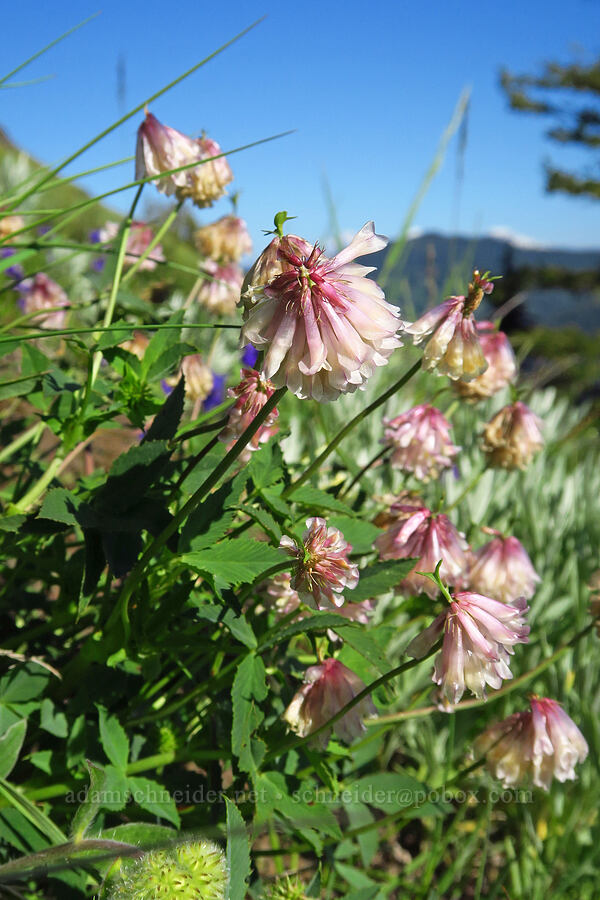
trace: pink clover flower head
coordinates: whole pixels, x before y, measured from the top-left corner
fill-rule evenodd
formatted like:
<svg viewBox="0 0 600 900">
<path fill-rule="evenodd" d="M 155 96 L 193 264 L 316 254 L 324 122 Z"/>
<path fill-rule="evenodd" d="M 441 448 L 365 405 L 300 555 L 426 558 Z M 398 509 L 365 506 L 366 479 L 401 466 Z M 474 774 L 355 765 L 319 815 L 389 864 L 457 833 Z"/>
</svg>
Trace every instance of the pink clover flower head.
<svg viewBox="0 0 600 900">
<path fill-rule="evenodd" d="M 264 585 L 264 591 L 269 599 L 269 604 L 274 607 L 277 617 L 281 617 L 286 616 L 299 609 L 301 602 L 297 591 L 292 588 L 291 583 L 292 575 L 288 572 L 280 572 L 271 577 Z"/>
<path fill-rule="evenodd" d="M 538 451 L 542 449 L 544 442 L 541 432 L 542 421 L 520 400 L 501 409 L 484 428 L 483 437 L 483 448 L 490 466 L 509 469 L 524 469 Z"/>
<path fill-rule="evenodd" d="M 497 534 L 493 539 L 475 552 L 467 580 L 471 589 L 506 603 L 510 603 L 523 596 L 528 600 L 533 597 L 537 585 L 541 580 L 522 544 L 514 537 L 507 537 Z"/>
<path fill-rule="evenodd" d="M 243 271 L 237 263 L 229 262 L 222 265 L 211 259 L 206 259 L 200 266 L 201 271 L 207 276 L 203 280 L 197 295 L 197 301 L 215 315 L 232 315 L 235 311 L 240 298 L 240 291 L 243 279 Z"/>
<path fill-rule="evenodd" d="M 332 258 L 325 257 L 321 249 L 293 236 L 280 238 L 277 251 L 278 258 L 285 264 L 283 270 L 252 296 L 256 303 L 245 311 L 245 322 L 241 333 L 240 346 L 250 343 L 265 353 L 263 368 L 265 375 L 278 387 L 285 385 L 299 398 L 311 397 L 316 400 L 330 400 L 364 386 L 376 367 L 386 365 L 393 350 L 402 345 L 397 335 L 400 325 L 398 309 L 387 303 L 379 286 L 365 276 L 374 270 L 352 261 L 357 257 L 375 252 L 386 246 L 387 239 L 375 234 L 372 221 L 355 236 L 349 246 Z"/>
<path fill-rule="evenodd" d="M 215 222 L 202 227 L 195 232 L 195 243 L 200 253 L 205 257 L 222 262 L 239 262 L 242 256 L 252 252 L 252 242 L 247 227 L 246 222 L 242 219 L 233 215 L 226 215 Z"/>
<path fill-rule="evenodd" d="M 394 448 L 389 463 L 394 467 L 413 473 L 415 477 L 423 481 L 439 477 L 442 470 L 452 467 L 454 457 L 460 448 L 453 445 L 450 439 L 450 424 L 441 412 L 430 404 L 419 405 L 392 419 L 384 419 L 385 430 L 382 442 Z"/>
<path fill-rule="evenodd" d="M 39 311 L 40 315 L 35 317 L 33 321 L 44 329 L 59 330 L 64 328 L 67 314 L 66 310 L 70 305 L 70 301 L 62 288 L 44 273 L 39 273 L 31 278 L 27 278 L 19 283 L 18 288 L 20 295 L 19 305 L 25 314 L 29 314 Z M 45 311 L 54 309 L 54 312 L 43 312 Z"/>
<path fill-rule="evenodd" d="M 151 228 L 142 222 L 132 222 L 127 242 L 124 263 L 126 267 L 135 264 L 146 250 L 152 241 L 154 236 Z M 158 263 L 166 261 L 161 244 L 157 244 L 146 259 L 139 266 L 139 271 L 151 271 L 155 269 Z M 118 236 L 120 225 L 115 222 L 108 222 L 98 232 L 98 242 L 105 244 L 112 241 Z"/>
<path fill-rule="evenodd" d="M 228 390 L 228 395 L 237 399 L 230 412 L 226 426 L 219 434 L 219 440 L 229 444 L 238 439 L 252 422 L 275 390 L 273 384 L 264 378 L 257 370 L 245 368 L 241 370 L 242 378 L 237 386 Z M 261 444 L 278 432 L 276 421 L 279 411 L 275 408 L 260 427 L 246 447 L 251 452 L 257 450 Z"/>
<path fill-rule="evenodd" d="M 476 323 L 476 330 L 488 367 L 482 374 L 467 382 L 460 379 L 455 382 L 455 387 L 460 396 L 473 402 L 490 397 L 515 380 L 518 371 L 515 356 L 507 336 L 501 331 L 497 331 L 492 322 L 484 321 Z"/>
<path fill-rule="evenodd" d="M 136 153 L 136 180 L 153 176 L 196 162 L 201 165 L 168 175 L 155 181 L 157 189 L 169 196 L 175 194 L 178 200 L 189 198 L 200 208 L 209 207 L 225 193 L 225 186 L 233 180 L 233 175 L 219 145 L 209 138 L 193 139 L 170 127 L 162 124 L 149 111 L 138 130 Z"/>
<path fill-rule="evenodd" d="M 419 560 L 398 586 L 401 592 L 411 594 L 422 592 L 435 599 L 439 592 L 439 587 L 427 577 L 417 573 L 434 571 L 437 564 L 441 559 L 440 577 L 447 583 L 454 585 L 460 584 L 468 565 L 469 546 L 465 538 L 444 514 L 434 515 L 428 507 L 402 503 L 398 506 L 391 506 L 395 519 L 385 532 L 377 537 L 375 545 L 382 560 L 415 558 Z"/>
<path fill-rule="evenodd" d="M 407 654 L 418 659 L 424 657 L 443 633 L 442 649 L 436 657 L 432 679 L 440 688 L 443 701 L 450 706 L 459 702 L 466 687 L 478 698 L 486 698 L 486 685 L 498 689 L 504 680 L 513 678 L 509 664 L 514 645 L 528 642 L 529 627 L 524 622 L 528 609 L 525 598 L 520 598 L 513 604 L 506 604 L 473 592 L 459 592 L 454 594 L 448 608 L 435 619 L 432 624 L 408 645 Z"/>
<path fill-rule="evenodd" d="M 584 761 L 588 754 L 587 742 L 573 721 L 555 700 L 533 696 L 530 700 L 530 709 L 524 712 L 517 712 L 501 722 L 492 725 L 475 740 L 475 748 L 478 755 L 486 755 L 486 766 L 507 788 L 521 783 L 531 782 L 547 791 L 554 776 L 560 782 L 576 779 L 575 765 Z"/>
<path fill-rule="evenodd" d="M 284 713 L 284 718 L 294 732 L 303 737 L 309 735 L 329 720 L 360 693 L 365 687 L 364 683 L 347 667 L 337 660 L 330 658 L 317 665 L 311 667 L 306 671 L 303 684 Z M 370 698 L 365 697 L 335 723 L 331 729 L 324 729 L 313 741 L 320 749 L 325 749 L 333 730 L 341 740 L 350 743 L 365 730 L 362 718 L 375 714 L 376 710 Z"/>
<path fill-rule="evenodd" d="M 418 344 L 428 337 L 423 357 L 423 369 L 434 370 L 455 380 L 470 381 L 483 373 L 488 365 L 476 331 L 473 313 L 479 307 L 484 295 L 492 292 L 494 286 L 492 281 L 475 269 L 467 296 L 452 296 L 410 325 L 406 326 L 405 331 L 413 337 L 413 343 Z"/>
<path fill-rule="evenodd" d="M 297 561 L 291 585 L 298 593 L 301 600 L 315 609 L 340 607 L 344 602 L 343 591 L 354 589 L 358 583 L 359 577 L 358 566 L 347 559 L 352 548 L 338 529 L 332 526 L 328 528 L 325 519 L 318 517 L 313 517 L 306 520 L 307 528 L 303 535 L 303 542 L 300 547 L 292 538 L 285 536 L 281 538 L 280 547 Z"/>
</svg>

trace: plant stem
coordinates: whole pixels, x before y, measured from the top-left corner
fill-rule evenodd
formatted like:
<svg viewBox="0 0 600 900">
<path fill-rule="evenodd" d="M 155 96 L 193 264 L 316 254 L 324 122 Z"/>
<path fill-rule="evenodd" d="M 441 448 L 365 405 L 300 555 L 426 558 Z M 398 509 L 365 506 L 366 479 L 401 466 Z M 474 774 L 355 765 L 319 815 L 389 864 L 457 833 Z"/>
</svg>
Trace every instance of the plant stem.
<svg viewBox="0 0 600 900">
<path fill-rule="evenodd" d="M 11 861 L 0 866 L 0 883 L 6 880 L 18 879 L 30 877 L 32 870 L 39 872 L 50 868 L 71 868 L 77 861 L 78 856 L 92 851 L 99 851 L 103 856 L 84 857 L 81 862 L 97 862 L 102 858 L 113 858 L 119 856 L 143 856 L 143 851 L 137 846 L 117 841 L 102 839 L 85 839 L 77 842 L 69 842 L 40 851 Z"/>
<path fill-rule="evenodd" d="M 397 381 L 391 387 L 359 413 L 344 426 L 321 453 L 296 480 L 283 491 L 281 496 L 285 498 L 289 496 L 299 487 L 303 484 L 320 468 L 322 464 L 348 434 L 364 419 L 381 406 L 408 382 L 419 370 L 421 366 L 420 359 Z"/>
<path fill-rule="evenodd" d="M 0 451 L 0 463 L 9 458 L 24 446 L 31 441 L 36 441 L 42 434 L 46 426 L 44 422 L 38 422 L 25 431 Z"/>
<path fill-rule="evenodd" d="M 173 223 L 179 212 L 185 200 L 180 200 L 171 211 L 147 247 L 128 271 L 121 279 L 121 283 L 124 284 L 128 282 L 138 270 L 142 264 L 149 256 L 152 251 L 157 245 Z M 140 185 L 140 190 L 144 186 Z"/>
<path fill-rule="evenodd" d="M 124 585 L 118 602 L 105 627 L 108 632 L 120 616 L 123 620 L 126 636 L 128 632 L 127 619 L 128 601 L 143 579 L 146 567 L 152 558 L 166 543 L 190 514 L 195 510 L 233 464 L 288 389 L 284 387 L 274 392 L 254 419 L 225 456 L 174 517 L 166 528 L 153 540 L 131 572 Z"/>
<path fill-rule="evenodd" d="M 265 763 L 276 757 L 313 739 L 321 733 L 331 728 L 353 708 L 379 687 L 401 674 L 415 667 L 438 651 L 440 646 L 438 642 L 427 655 L 418 659 L 411 659 L 403 663 L 376 679 L 357 694 L 331 718 L 305 736 L 294 738 L 281 747 L 277 748 L 266 755 Z M 376 722 L 381 721 L 377 718 Z"/>
<path fill-rule="evenodd" d="M 579 632 L 569 641 L 561 646 L 549 657 L 544 660 L 531 670 L 511 681 L 485 699 L 474 699 L 461 702 L 450 709 L 452 713 L 483 706 L 513 691 L 538 675 L 554 663 L 569 649 L 593 630 L 595 626 L 592 622 Z M 373 726 L 394 724 L 407 719 L 427 716 L 440 711 L 439 706 L 429 706 L 403 711 L 366 720 L 365 724 Z"/>
<path fill-rule="evenodd" d="M 386 446 L 382 449 L 363 466 L 347 487 L 342 489 L 338 495 L 338 499 L 340 499 L 348 494 L 354 486 L 356 484 L 360 481 L 364 474 L 383 457 L 391 451 L 391 447 Z"/>
</svg>

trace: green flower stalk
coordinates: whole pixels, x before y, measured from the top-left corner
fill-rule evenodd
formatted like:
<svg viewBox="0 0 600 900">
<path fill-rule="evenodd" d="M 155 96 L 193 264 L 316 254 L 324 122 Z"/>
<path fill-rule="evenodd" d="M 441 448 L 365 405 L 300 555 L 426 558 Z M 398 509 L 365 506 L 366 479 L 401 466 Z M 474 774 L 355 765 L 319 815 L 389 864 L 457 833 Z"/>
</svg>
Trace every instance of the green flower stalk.
<svg viewBox="0 0 600 900">
<path fill-rule="evenodd" d="M 224 852 L 215 844 L 208 841 L 192 841 L 181 844 L 173 849 L 150 851 L 140 859 L 127 866 L 122 879 L 109 894 L 109 900 L 225 900 L 228 875 Z"/>
</svg>

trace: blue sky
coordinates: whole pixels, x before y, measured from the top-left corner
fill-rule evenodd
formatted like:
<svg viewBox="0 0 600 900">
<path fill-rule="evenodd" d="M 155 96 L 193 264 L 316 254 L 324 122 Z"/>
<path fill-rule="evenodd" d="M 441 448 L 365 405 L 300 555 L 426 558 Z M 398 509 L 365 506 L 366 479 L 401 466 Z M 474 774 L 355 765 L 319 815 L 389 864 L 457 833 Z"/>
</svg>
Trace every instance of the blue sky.
<svg viewBox="0 0 600 900">
<path fill-rule="evenodd" d="M 58 161 L 263 14 L 267 18 L 250 33 L 151 106 L 158 119 L 191 135 L 204 130 L 226 150 L 293 128 L 292 136 L 231 156 L 240 212 L 247 220 L 258 250 L 275 212 L 282 208 L 299 217 L 290 229 L 310 239 L 324 239 L 331 230 L 322 181 L 328 181 L 342 231 L 353 232 L 373 218 L 379 233 L 396 235 L 463 87 L 472 89 L 462 187 L 457 205 L 457 141 L 452 142 L 443 166 L 414 219 L 419 228 L 480 235 L 501 228 L 547 245 L 599 247 L 600 203 L 544 194 L 542 164 L 548 157 L 564 164 L 592 160 L 572 149 L 554 148 L 543 139 L 544 120 L 510 112 L 497 83 L 501 65 L 517 72 L 535 72 L 546 59 L 589 61 L 600 51 L 600 4 L 594 0 L 503 0 L 398 0 L 284 3 L 231 0 L 225 4 L 180 0 L 171 4 L 137 0 L 106 0 L 98 17 L 15 77 L 21 79 L 55 75 L 51 80 L 1 93 L 0 123 L 17 142 L 43 161 Z M 3 71 L 11 68 L 97 8 L 94 3 L 57 0 L 46 8 L 37 0 L 23 0 L 3 7 Z M 72 173 L 133 154 L 138 115 L 81 157 L 68 171 Z M 109 190 L 131 179 L 133 163 L 83 181 L 92 192 Z M 198 216 L 204 223 L 230 209 L 223 201 Z M 122 193 L 113 204 L 125 210 L 131 198 Z M 118 92 L 118 67 L 124 71 L 124 96 Z"/>
</svg>

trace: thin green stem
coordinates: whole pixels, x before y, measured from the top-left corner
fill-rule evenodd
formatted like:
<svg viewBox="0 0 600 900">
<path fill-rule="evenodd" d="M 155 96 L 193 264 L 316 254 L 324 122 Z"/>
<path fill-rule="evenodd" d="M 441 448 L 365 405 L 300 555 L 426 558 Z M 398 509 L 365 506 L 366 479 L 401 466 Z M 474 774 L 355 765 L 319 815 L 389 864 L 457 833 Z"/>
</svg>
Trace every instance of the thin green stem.
<svg viewBox="0 0 600 900">
<path fill-rule="evenodd" d="M 59 471 L 65 458 L 64 454 L 58 451 L 43 474 L 19 501 L 10 507 L 11 514 L 27 513 L 30 510 L 45 491 Z"/>
<path fill-rule="evenodd" d="M 0 85 L 4 84 L 9 79 L 67 37 L 100 15 L 99 11 L 88 17 L 80 22 L 46 45 L 12 70 L 6 75 L 0 78 Z"/>
<path fill-rule="evenodd" d="M 469 483 L 455 500 L 449 505 L 444 508 L 444 513 L 447 514 L 461 503 L 471 491 L 475 489 L 481 479 L 487 470 L 483 468 Z"/>
<path fill-rule="evenodd" d="M 144 852 L 139 847 L 122 842 L 105 839 L 84 839 L 79 841 L 71 841 L 11 861 L 0 866 L 0 883 L 8 880 L 25 878 L 33 872 L 42 872 L 50 868 L 71 868 L 82 856 L 81 863 L 96 863 L 103 859 L 110 859 L 120 856 L 135 856 L 142 857 Z M 86 855 L 94 851 L 94 855 L 90 857 Z"/>
<path fill-rule="evenodd" d="M 138 325 L 132 324 L 121 323 L 113 324 L 107 327 L 97 326 L 82 328 L 74 328 L 50 331 L 41 329 L 37 332 L 18 336 L 0 337 L 0 344 L 17 342 L 62 336 L 75 336 L 84 334 L 109 333 L 121 331 L 126 333 L 133 332 L 141 327 L 145 330 L 157 330 L 173 328 L 181 330 L 182 324 L 167 323 Z M 232 329 L 239 330 L 240 324 L 220 323 L 186 323 L 184 327 L 192 329 L 201 329 L 206 328 L 211 329 Z"/>
<path fill-rule="evenodd" d="M 17 198 L 11 205 L 11 209 L 35 193 L 46 183 L 82 154 L 142 110 L 147 105 L 154 101 L 213 59 L 248 33 L 261 22 L 262 17 L 250 25 L 192 67 L 162 88 L 147 98 L 98 134 L 73 153 Z M 23 67 L 24 63 L 17 69 L 4 78 L 10 77 L 18 70 Z"/>
<path fill-rule="evenodd" d="M 195 510 L 233 464 L 286 392 L 287 388 L 283 387 L 273 393 L 261 410 L 225 456 L 173 518 L 169 524 L 150 544 L 130 574 L 124 585 L 117 605 L 107 623 L 106 630 L 109 631 L 118 618 L 123 618 L 124 624 L 127 620 L 127 612 L 129 599 L 142 581 L 148 564 L 190 514 Z M 125 629 L 125 634 L 128 635 L 128 625 Z"/>
<path fill-rule="evenodd" d="M 278 756 L 307 742 L 312 740 L 323 732 L 331 728 L 353 708 L 363 700 L 368 697 L 378 688 L 403 673 L 415 667 L 438 651 L 439 643 L 431 649 L 427 655 L 418 659 L 411 659 L 401 664 L 373 681 L 357 694 L 330 719 L 308 734 L 302 737 L 298 736 L 289 740 L 282 746 L 274 749 L 265 757 L 265 763 Z"/>
<path fill-rule="evenodd" d="M 28 443 L 35 440 L 40 437 L 46 426 L 44 422 L 38 422 L 25 431 L 0 451 L 0 464 L 11 457 L 15 453 Z"/>
<path fill-rule="evenodd" d="M 362 467 L 347 487 L 342 489 L 338 495 L 338 499 L 340 499 L 348 494 L 352 489 L 362 478 L 366 472 L 388 453 L 390 453 L 392 448 L 389 446 L 385 446 Z"/>
<path fill-rule="evenodd" d="M 150 242 L 143 252 L 123 277 L 120 283 L 125 284 L 130 280 L 157 245 L 169 229 L 175 220 L 185 200 L 180 200 L 171 211 Z"/>
<path fill-rule="evenodd" d="M 107 328 L 111 325 L 115 309 L 118 292 L 121 281 L 127 245 L 135 212 L 143 190 L 143 185 L 140 185 L 135 195 L 121 233 L 114 275 L 112 282 L 108 303 L 103 322 L 103 327 Z M 102 358 L 102 351 L 96 351 L 93 358 L 90 376 L 87 383 L 81 409 L 85 410 L 89 397 L 100 369 Z"/>
<path fill-rule="evenodd" d="M 296 480 L 283 491 L 282 497 L 286 498 L 318 471 L 323 463 L 353 429 L 362 421 L 396 394 L 419 370 L 421 366 L 420 359 L 397 381 L 391 387 L 359 413 L 344 426 L 321 453 Z"/>
<path fill-rule="evenodd" d="M 504 696 L 520 687 L 540 674 L 553 664 L 573 646 L 591 632 L 595 626 L 592 622 L 579 632 L 571 639 L 560 647 L 549 657 L 544 660 L 531 670 L 516 678 L 506 683 L 503 687 L 489 695 L 486 699 L 475 699 L 463 701 L 451 708 L 452 713 L 484 706 Z M 441 711 L 438 705 L 419 708 L 399 712 L 366 720 L 365 724 L 372 727 L 394 724 L 407 719 L 425 717 Z"/>
</svg>

